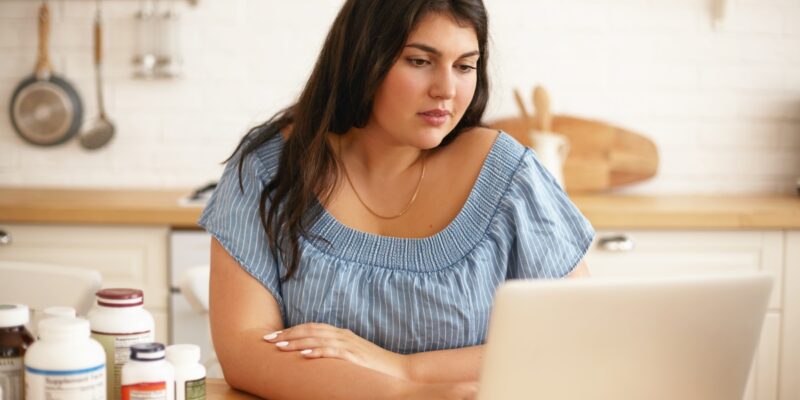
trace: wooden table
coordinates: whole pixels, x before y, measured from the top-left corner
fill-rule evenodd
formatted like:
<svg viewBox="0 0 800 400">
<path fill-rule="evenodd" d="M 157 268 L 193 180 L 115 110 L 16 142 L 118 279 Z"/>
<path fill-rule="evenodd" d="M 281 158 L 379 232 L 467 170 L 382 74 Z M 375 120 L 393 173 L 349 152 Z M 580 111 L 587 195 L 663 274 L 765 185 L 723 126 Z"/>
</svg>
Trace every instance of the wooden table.
<svg viewBox="0 0 800 400">
<path fill-rule="evenodd" d="M 254 400 L 259 398 L 243 392 L 230 388 L 223 379 L 208 378 L 206 382 L 207 400 Z"/>
</svg>

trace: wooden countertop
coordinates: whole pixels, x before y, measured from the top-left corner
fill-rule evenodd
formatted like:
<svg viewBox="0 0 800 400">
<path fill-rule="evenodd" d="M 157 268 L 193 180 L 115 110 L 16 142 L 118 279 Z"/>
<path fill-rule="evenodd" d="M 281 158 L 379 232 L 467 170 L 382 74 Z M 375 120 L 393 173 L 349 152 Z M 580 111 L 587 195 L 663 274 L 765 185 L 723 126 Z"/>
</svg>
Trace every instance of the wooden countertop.
<svg viewBox="0 0 800 400">
<path fill-rule="evenodd" d="M 573 195 L 572 199 L 597 229 L 625 228 L 630 229 L 788 229 L 800 228 L 800 198 L 791 196 L 628 196 L 599 194 L 595 195 Z M 89 190 L 67 189 L 0 189 L 0 222 L 7 223 L 121 224 L 126 225 L 166 225 L 175 228 L 197 228 L 196 223 L 203 208 L 197 206 L 180 206 L 178 200 L 190 193 L 192 189 L 167 191 L 149 190 Z"/>
<path fill-rule="evenodd" d="M 208 378 L 206 381 L 206 400 L 253 400 L 259 398 L 249 394 L 230 388 L 223 379 L 218 379 Z"/>
<path fill-rule="evenodd" d="M 190 194 L 193 189 L 164 191 L 154 190 L 92 190 L 70 189 L 0 189 L 0 221 L 7 223 L 17 222 L 24 223 L 112 224 L 133 225 L 167 225 L 176 228 L 197 228 L 196 223 L 203 208 L 198 206 L 180 206 L 178 200 Z"/>
</svg>

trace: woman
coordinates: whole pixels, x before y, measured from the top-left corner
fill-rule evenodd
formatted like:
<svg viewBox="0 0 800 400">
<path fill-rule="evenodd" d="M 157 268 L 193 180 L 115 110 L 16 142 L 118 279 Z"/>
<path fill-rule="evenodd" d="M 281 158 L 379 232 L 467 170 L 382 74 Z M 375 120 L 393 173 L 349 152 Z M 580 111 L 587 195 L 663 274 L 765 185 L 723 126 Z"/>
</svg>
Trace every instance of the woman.
<svg viewBox="0 0 800 400">
<path fill-rule="evenodd" d="M 348 0 L 335 20 L 309 80 L 297 103 L 248 133 L 230 159 L 216 191 L 199 222 L 213 235 L 211 261 L 211 323 L 215 347 L 227 382 L 235 388 L 273 399 L 306 398 L 467 398 L 474 396 L 494 290 L 506 279 L 576 276 L 588 274 L 582 259 L 595 232 L 531 153 L 505 134 L 479 126 L 488 97 L 487 60 L 487 16 L 481 0 Z"/>
</svg>

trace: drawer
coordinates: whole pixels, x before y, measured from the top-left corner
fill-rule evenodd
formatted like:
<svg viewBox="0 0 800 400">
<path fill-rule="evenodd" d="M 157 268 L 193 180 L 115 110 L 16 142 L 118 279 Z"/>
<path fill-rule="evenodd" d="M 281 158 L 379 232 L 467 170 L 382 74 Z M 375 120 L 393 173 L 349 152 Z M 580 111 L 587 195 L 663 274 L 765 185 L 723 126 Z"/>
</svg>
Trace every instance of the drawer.
<svg viewBox="0 0 800 400">
<path fill-rule="evenodd" d="M 769 304 L 769 309 L 776 310 L 781 309 L 781 300 L 783 261 L 783 233 L 779 231 L 664 231 L 633 230 L 629 231 L 599 231 L 586 257 L 592 276 L 670 276 L 692 274 L 708 274 L 731 273 L 749 271 L 764 271 L 773 275 L 774 282 Z"/>
</svg>

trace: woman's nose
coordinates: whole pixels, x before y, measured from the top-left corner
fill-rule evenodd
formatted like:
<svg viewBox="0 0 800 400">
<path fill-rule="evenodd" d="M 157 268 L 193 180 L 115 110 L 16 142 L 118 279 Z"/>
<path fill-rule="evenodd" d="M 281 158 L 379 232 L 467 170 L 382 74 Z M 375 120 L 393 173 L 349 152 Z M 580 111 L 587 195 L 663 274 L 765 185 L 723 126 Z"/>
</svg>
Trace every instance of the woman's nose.
<svg viewBox="0 0 800 400">
<path fill-rule="evenodd" d="M 456 93 L 456 79 L 453 72 L 449 67 L 445 70 L 441 70 L 436 73 L 430 88 L 430 96 L 434 98 L 450 99 L 454 97 Z"/>
</svg>

